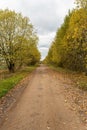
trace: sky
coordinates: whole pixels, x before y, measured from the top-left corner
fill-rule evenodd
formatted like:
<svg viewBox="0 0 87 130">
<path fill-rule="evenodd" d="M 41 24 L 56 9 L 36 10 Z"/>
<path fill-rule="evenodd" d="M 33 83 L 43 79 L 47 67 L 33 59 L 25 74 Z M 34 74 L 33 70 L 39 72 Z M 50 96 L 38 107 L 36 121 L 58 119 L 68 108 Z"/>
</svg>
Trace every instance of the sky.
<svg viewBox="0 0 87 130">
<path fill-rule="evenodd" d="M 74 0 L 0 0 L 0 9 L 7 9 L 14 10 L 18 13 L 22 13 L 23 17 L 24 16 L 30 17 L 29 18 L 35 29 L 39 38 L 39 40 L 38 47 L 41 53 L 41 59 L 44 59 L 54 38 L 57 30 L 61 25 L 63 22 L 65 16 L 68 12 L 69 8 L 71 10 L 73 9 L 75 5 L 74 4 Z"/>
</svg>

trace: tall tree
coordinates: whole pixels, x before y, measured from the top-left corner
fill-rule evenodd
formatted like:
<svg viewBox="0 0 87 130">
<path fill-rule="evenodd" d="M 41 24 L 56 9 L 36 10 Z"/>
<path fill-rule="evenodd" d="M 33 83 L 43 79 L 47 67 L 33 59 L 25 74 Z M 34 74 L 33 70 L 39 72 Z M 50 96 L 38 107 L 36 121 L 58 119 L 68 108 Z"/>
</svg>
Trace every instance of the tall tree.
<svg viewBox="0 0 87 130">
<path fill-rule="evenodd" d="M 50 49 L 49 50 L 48 56 L 47 56 L 45 61 L 49 61 L 49 63 L 53 63 L 53 62 L 58 66 L 65 67 L 72 70 L 81 71 L 87 71 L 87 12 L 85 8 L 81 8 L 77 9 L 77 8 L 71 12 L 67 17 L 66 15 L 64 22 L 58 30 L 56 34 L 56 38 L 55 36 L 54 41 L 52 44 Z"/>
<path fill-rule="evenodd" d="M 10 72 L 14 72 L 14 71 L 18 64 L 21 65 L 23 65 L 21 64 L 30 57 L 28 57 L 28 53 L 29 53 L 27 48 L 29 48 L 29 46 L 34 44 L 37 50 L 37 43 L 38 39 L 34 31 L 32 24 L 31 24 L 29 19 L 26 17 L 24 17 L 20 14 L 13 12 L 15 11 L 11 11 L 7 9 L 5 10 L 0 10 L 0 54 L 1 56 L 5 61 Z"/>
</svg>

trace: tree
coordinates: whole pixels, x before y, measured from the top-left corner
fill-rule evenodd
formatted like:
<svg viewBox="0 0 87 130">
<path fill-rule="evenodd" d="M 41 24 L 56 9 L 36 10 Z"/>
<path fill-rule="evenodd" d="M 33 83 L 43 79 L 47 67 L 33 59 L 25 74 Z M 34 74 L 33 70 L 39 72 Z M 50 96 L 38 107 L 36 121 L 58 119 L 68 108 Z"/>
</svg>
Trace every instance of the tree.
<svg viewBox="0 0 87 130">
<path fill-rule="evenodd" d="M 29 19 L 26 17 L 24 17 L 20 14 L 13 12 L 15 11 L 11 11 L 7 9 L 5 10 L 0 10 L 0 53 L 1 57 L 5 60 L 7 66 L 10 72 L 14 72 L 15 68 L 17 68 L 17 65 L 21 66 L 23 63 L 27 61 L 29 57 L 28 56 L 29 53 L 28 50 L 29 47 L 34 44 L 37 50 L 37 43 L 38 39 L 34 31 L 32 24 L 31 24 Z"/>
<path fill-rule="evenodd" d="M 64 22 L 61 26 L 57 31 L 56 35 L 52 44 L 50 48 L 47 56 L 47 60 L 44 60 L 52 64 L 53 63 L 54 63 L 58 66 L 66 68 L 77 71 L 87 71 L 87 12 L 85 8 L 78 8 L 80 9 L 75 9 L 65 17 Z"/>
<path fill-rule="evenodd" d="M 87 0 L 76 0 L 77 7 L 82 8 L 83 8 L 87 9 Z"/>
<path fill-rule="evenodd" d="M 86 67 L 87 61 L 86 62 L 87 52 L 87 24 L 86 20 L 87 18 L 87 14 L 85 10 L 83 9 L 78 9 L 80 10 L 76 10 L 74 11 L 70 20 L 69 28 L 65 37 L 66 49 L 67 47 L 65 62 L 65 66 L 66 66 L 71 69 L 73 70 L 86 71 Z"/>
<path fill-rule="evenodd" d="M 64 41 L 63 40 L 65 36 L 69 26 L 70 16 L 71 18 L 72 13 L 69 11 L 68 15 L 65 17 L 64 22 L 61 26 L 60 29 L 59 27 L 56 33 L 56 37 L 55 35 L 54 41 L 53 41 L 48 53 L 47 59 L 49 60 L 46 60 L 56 65 L 57 66 L 62 66 L 64 51 L 65 51 L 64 48 L 65 50 L 64 45 Z"/>
</svg>

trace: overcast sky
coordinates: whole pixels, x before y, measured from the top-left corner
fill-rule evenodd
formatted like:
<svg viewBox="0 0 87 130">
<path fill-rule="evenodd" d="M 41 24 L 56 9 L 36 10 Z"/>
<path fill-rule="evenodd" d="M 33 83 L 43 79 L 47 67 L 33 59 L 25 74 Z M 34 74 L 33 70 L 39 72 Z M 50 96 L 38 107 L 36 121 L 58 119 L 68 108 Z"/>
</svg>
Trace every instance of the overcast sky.
<svg viewBox="0 0 87 130">
<path fill-rule="evenodd" d="M 71 9 L 75 6 L 74 4 L 74 0 L 0 0 L 0 9 L 4 9 L 8 8 L 9 9 L 17 11 L 15 12 L 20 12 L 25 16 L 29 17 L 31 21 L 32 24 L 34 25 L 35 29 L 36 30 L 39 37 L 39 44 L 38 46 L 40 51 L 42 55 L 42 59 L 44 59 L 44 58 L 47 54 L 50 44 L 51 44 L 56 32 L 56 31 L 61 24 L 62 24 L 63 20 L 69 9 Z"/>
</svg>

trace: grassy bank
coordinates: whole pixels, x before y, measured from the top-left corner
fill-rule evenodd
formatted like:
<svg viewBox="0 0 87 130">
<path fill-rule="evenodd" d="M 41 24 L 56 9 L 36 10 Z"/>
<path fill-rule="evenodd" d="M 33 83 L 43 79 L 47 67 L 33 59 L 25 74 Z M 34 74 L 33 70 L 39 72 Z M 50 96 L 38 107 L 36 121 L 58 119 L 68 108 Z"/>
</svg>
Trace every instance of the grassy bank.
<svg viewBox="0 0 87 130">
<path fill-rule="evenodd" d="M 33 67 L 28 67 L 24 68 L 21 70 L 17 72 L 12 74 L 8 73 L 5 73 L 7 76 L 4 78 L 0 80 L 0 98 L 3 96 L 11 89 L 21 81 L 19 80 L 21 80 L 34 70 L 36 67 L 34 66 L 35 67 L 31 66 Z"/>
<path fill-rule="evenodd" d="M 71 79 L 75 84 L 75 86 L 83 90 L 87 91 L 87 75 L 86 77 L 84 73 L 80 73 L 78 72 L 72 71 L 58 67 L 50 66 L 49 67 L 57 72 L 58 72 Z"/>
</svg>

